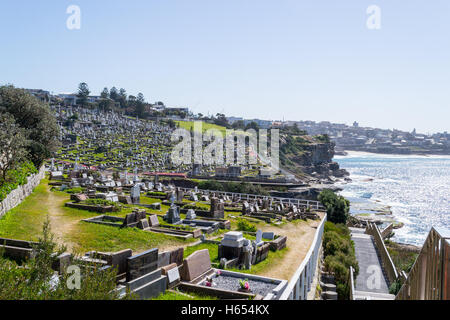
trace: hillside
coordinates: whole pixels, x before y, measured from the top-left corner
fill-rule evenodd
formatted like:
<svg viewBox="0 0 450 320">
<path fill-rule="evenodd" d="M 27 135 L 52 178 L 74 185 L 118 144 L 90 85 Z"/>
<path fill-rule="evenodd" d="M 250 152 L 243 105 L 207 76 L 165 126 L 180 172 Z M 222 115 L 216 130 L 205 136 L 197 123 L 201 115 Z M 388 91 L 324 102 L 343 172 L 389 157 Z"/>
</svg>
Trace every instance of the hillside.
<svg viewBox="0 0 450 320">
<path fill-rule="evenodd" d="M 332 177 L 341 178 L 349 174 L 344 170 L 339 168 L 338 164 L 332 161 L 335 151 L 335 143 L 330 141 L 328 135 L 308 136 L 305 132 L 293 127 L 291 128 L 284 128 L 280 130 L 280 162 L 282 167 L 290 171 L 303 181 L 310 183 L 328 182 Z"/>
</svg>

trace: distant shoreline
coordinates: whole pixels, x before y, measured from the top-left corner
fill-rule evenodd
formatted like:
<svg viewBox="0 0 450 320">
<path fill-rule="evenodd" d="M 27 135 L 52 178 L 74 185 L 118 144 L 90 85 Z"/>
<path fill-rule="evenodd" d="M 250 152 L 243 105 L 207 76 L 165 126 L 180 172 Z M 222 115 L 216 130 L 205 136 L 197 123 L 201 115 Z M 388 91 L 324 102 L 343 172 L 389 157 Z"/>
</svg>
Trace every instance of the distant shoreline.
<svg viewBox="0 0 450 320">
<path fill-rule="evenodd" d="M 379 153 L 363 151 L 345 150 L 343 151 L 348 154 L 346 155 L 335 155 L 334 158 L 343 158 L 356 157 L 373 156 L 380 155 L 378 156 L 397 158 L 408 158 L 412 157 L 433 158 L 450 158 L 450 155 L 432 154 L 425 154 L 421 153 L 413 154 L 415 153 L 409 154 L 405 154 L 383 153 Z"/>
</svg>

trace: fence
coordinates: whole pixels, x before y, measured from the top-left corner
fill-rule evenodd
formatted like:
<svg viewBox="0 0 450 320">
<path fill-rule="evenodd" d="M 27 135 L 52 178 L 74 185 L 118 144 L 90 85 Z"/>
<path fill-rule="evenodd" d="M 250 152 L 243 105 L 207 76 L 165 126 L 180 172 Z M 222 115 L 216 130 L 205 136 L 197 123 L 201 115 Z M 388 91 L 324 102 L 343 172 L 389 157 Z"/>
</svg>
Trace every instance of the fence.
<svg viewBox="0 0 450 320">
<path fill-rule="evenodd" d="M 326 214 L 317 228 L 313 242 L 306 256 L 289 282 L 286 288 L 280 296 L 280 300 L 306 300 L 308 291 L 309 291 L 314 277 L 322 243 L 322 238 L 324 230 L 324 226 L 328 216 Z"/>
<path fill-rule="evenodd" d="M 380 254 L 383 267 L 387 274 L 390 285 L 397 280 L 399 275 L 395 266 L 384 243 L 383 238 L 376 224 L 369 221 L 366 228 L 366 233 L 373 236 L 377 249 Z"/>
<path fill-rule="evenodd" d="M 290 198 L 276 197 L 266 196 L 251 194 L 237 193 L 221 191 L 205 190 L 198 190 L 198 192 L 202 192 L 208 194 L 212 193 L 216 195 L 236 197 L 242 200 L 246 200 L 248 201 L 252 200 L 254 201 L 258 200 L 271 199 L 275 201 L 286 203 L 290 205 L 295 205 L 298 207 L 309 207 L 316 210 L 325 210 L 325 208 L 319 201 L 302 199 Z M 193 191 L 196 189 L 190 188 L 180 188 L 182 191 L 187 192 Z"/>
<path fill-rule="evenodd" d="M 429 233 L 420 253 L 404 283 L 396 297 L 396 300 L 450 300 L 450 230 L 432 228 Z"/>
</svg>

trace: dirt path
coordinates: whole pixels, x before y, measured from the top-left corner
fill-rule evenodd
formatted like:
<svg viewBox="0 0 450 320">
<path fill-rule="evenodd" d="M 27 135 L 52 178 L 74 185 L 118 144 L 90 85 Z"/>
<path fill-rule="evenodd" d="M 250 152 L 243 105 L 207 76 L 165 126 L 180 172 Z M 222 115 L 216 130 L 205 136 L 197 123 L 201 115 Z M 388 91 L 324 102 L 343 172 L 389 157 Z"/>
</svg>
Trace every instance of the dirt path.
<svg viewBox="0 0 450 320">
<path fill-rule="evenodd" d="M 289 223 L 281 228 L 271 227 L 261 228 L 265 231 L 271 231 L 277 234 L 285 235 L 288 237 L 287 242 L 287 246 L 288 250 L 282 260 L 272 266 L 268 270 L 261 273 L 260 275 L 274 278 L 290 280 L 306 255 L 311 245 L 315 235 L 316 227 L 320 224 L 320 220 L 315 221 L 308 221 L 308 223 L 303 223 L 296 225 Z"/>
<path fill-rule="evenodd" d="M 55 240 L 58 244 L 65 245 L 68 251 L 72 251 L 74 244 L 68 241 L 66 235 L 70 234 L 74 229 L 77 222 L 76 220 L 71 220 L 64 216 L 64 213 L 62 209 L 65 200 L 58 197 L 53 194 L 48 187 L 48 194 L 47 201 L 48 213 L 51 226 L 51 231 L 55 236 Z"/>
</svg>

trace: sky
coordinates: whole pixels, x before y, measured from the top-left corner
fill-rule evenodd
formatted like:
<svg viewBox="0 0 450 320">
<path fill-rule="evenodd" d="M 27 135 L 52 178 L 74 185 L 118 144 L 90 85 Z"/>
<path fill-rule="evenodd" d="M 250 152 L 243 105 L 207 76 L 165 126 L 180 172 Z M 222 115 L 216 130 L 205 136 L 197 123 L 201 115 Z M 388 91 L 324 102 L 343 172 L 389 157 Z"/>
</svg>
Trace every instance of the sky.
<svg viewBox="0 0 450 320">
<path fill-rule="evenodd" d="M 167 106 L 188 107 L 195 113 L 212 114 L 220 113 L 252 119 L 329 121 L 350 124 L 357 120 L 363 126 L 397 129 L 427 133 L 450 130 L 450 0 L 421 1 L 415 0 L 226 0 L 128 0 L 70 0 L 1 0 L 0 8 L 0 84 L 12 84 L 17 87 L 45 89 L 55 93 L 75 92 L 80 81 L 88 83 L 92 93 L 98 95 L 104 87 L 125 88 L 130 95 L 142 92 L 148 102 L 163 101 Z M 68 30 L 66 22 L 70 16 L 66 11 L 70 5 L 78 5 L 81 11 L 81 29 Z M 373 16 L 366 11 L 371 4 L 380 8 L 380 29 L 368 29 L 367 20 Z"/>
</svg>

